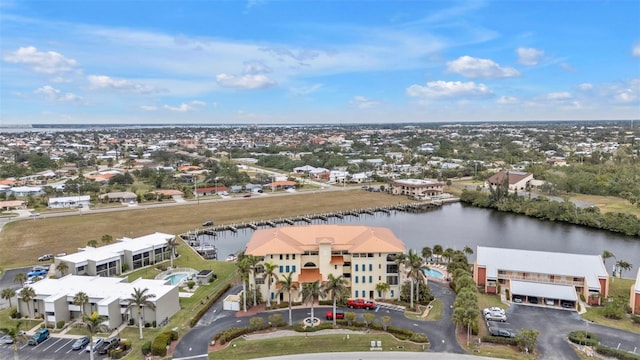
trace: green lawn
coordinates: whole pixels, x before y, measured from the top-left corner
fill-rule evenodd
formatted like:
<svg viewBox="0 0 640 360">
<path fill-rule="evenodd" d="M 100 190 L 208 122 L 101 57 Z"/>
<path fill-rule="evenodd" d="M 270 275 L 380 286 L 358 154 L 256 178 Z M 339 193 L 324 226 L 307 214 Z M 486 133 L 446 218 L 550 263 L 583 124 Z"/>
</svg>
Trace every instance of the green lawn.
<svg viewBox="0 0 640 360">
<path fill-rule="evenodd" d="M 261 340 L 236 339 L 226 348 L 209 354 L 209 359 L 248 359 L 269 356 L 277 356 L 306 353 L 327 352 L 341 352 L 370 351 L 370 343 L 374 340 L 381 340 L 384 351 L 405 351 L 422 352 L 428 345 L 420 345 L 398 340 L 388 334 L 381 333 L 379 334 L 349 334 L 348 339 L 345 334 L 324 335 L 279 337 Z M 390 354 L 388 358 L 394 358 Z"/>
<path fill-rule="evenodd" d="M 444 305 L 441 300 L 435 299 L 430 304 L 432 307 L 429 312 L 425 319 L 426 320 L 433 321 L 440 320 L 444 317 L 443 316 Z"/>
<path fill-rule="evenodd" d="M 607 318 L 603 315 L 603 307 L 590 307 L 582 317 L 586 319 L 603 325 L 630 331 L 640 334 L 640 324 L 635 324 L 627 317 L 618 320 Z M 624 303 L 628 304 L 631 286 L 634 284 L 634 279 L 615 278 L 611 278 L 609 292 L 610 297 L 622 299 Z"/>
</svg>

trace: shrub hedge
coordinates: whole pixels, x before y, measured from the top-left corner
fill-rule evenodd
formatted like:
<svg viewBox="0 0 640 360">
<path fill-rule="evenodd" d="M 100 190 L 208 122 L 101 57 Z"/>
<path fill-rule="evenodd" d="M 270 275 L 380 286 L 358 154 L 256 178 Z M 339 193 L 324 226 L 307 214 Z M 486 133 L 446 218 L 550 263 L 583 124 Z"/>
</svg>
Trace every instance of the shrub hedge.
<svg viewBox="0 0 640 360">
<path fill-rule="evenodd" d="M 168 332 L 163 332 L 157 335 L 154 339 L 151 345 L 151 351 L 152 355 L 157 356 L 166 356 L 167 350 L 166 346 L 171 344 L 171 342 L 178 339 L 178 333 L 175 331 L 166 331 Z"/>
<path fill-rule="evenodd" d="M 596 345 L 595 349 L 597 353 L 605 356 L 614 358 L 622 360 L 640 360 L 640 355 L 609 347 L 602 345 Z"/>
<path fill-rule="evenodd" d="M 574 331 L 568 334 L 568 339 L 575 344 L 591 346 L 595 346 L 599 344 L 599 338 L 596 334 L 590 333 L 585 333 L 585 331 Z"/>
<path fill-rule="evenodd" d="M 191 327 L 195 326 L 200 319 L 210 308 L 230 287 L 231 289 L 231 284 L 227 284 L 213 294 L 213 296 L 210 296 L 206 303 L 205 302 L 204 307 L 199 310 L 190 321 L 190 325 Z"/>
<path fill-rule="evenodd" d="M 517 345 L 517 340 L 514 338 L 509 338 L 493 336 L 488 335 L 490 336 L 483 336 L 482 338 L 482 342 L 483 342 L 508 345 Z"/>
</svg>

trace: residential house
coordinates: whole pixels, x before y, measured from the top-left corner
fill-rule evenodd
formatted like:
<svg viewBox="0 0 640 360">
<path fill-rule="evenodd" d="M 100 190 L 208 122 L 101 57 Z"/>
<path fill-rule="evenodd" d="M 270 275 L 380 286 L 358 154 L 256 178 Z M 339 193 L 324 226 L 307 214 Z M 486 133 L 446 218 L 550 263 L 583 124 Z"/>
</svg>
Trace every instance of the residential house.
<svg viewBox="0 0 640 360">
<path fill-rule="evenodd" d="M 90 195 L 83 195 L 81 196 L 54 197 L 48 199 L 48 207 L 53 209 L 54 208 L 69 208 L 76 207 L 80 208 L 85 207 L 90 207 Z"/>
<path fill-rule="evenodd" d="M 444 184 L 445 183 L 436 181 L 420 179 L 396 179 L 398 180 L 393 180 L 388 183 L 388 191 L 394 195 L 401 195 L 410 196 L 416 198 L 436 197 L 443 194 Z"/>
<path fill-rule="evenodd" d="M 639 267 L 637 274 L 636 279 L 634 283 L 631 288 L 630 298 L 629 305 L 632 310 L 633 314 L 640 315 L 640 269 Z"/>
<path fill-rule="evenodd" d="M 112 193 L 103 194 L 99 196 L 100 201 L 103 202 L 135 203 L 137 200 L 137 194 L 130 192 L 110 192 Z"/>
<path fill-rule="evenodd" d="M 513 171 L 503 170 L 493 175 L 485 182 L 485 186 L 490 187 L 499 186 L 503 184 L 506 179 L 508 182 L 508 187 L 509 191 L 517 192 L 518 191 L 525 191 L 530 181 L 533 180 L 533 174 L 525 172 L 517 171 Z"/>
</svg>

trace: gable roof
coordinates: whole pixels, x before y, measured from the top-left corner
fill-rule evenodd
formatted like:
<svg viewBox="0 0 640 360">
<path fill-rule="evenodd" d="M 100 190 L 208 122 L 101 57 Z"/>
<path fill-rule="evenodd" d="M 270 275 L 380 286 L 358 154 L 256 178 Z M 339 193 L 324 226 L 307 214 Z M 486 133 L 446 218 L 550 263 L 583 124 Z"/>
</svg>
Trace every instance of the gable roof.
<svg viewBox="0 0 640 360">
<path fill-rule="evenodd" d="M 533 175 L 530 173 L 515 171 L 504 171 L 504 170 L 495 174 L 488 179 L 489 184 L 502 184 L 508 173 L 508 180 L 510 185 L 515 184 L 528 177 Z"/>
<path fill-rule="evenodd" d="M 351 253 L 377 252 L 392 253 L 404 252 L 405 248 L 403 242 L 395 236 L 389 228 L 354 225 L 331 225 L 316 225 L 296 226 L 256 230 L 248 244 L 245 253 L 249 255 L 260 256 L 271 254 L 301 254 L 307 251 L 319 250 L 319 244 L 330 243 L 333 250 L 345 250 Z"/>
</svg>

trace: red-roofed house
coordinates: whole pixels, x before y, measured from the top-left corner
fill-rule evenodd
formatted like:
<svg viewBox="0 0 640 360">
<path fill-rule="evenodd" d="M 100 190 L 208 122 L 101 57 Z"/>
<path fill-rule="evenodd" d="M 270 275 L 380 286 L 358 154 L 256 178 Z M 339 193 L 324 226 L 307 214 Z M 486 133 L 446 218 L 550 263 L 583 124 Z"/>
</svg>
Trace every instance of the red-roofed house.
<svg viewBox="0 0 640 360">
<path fill-rule="evenodd" d="M 524 172 L 503 170 L 497 173 L 492 176 L 485 182 L 485 186 L 491 187 L 495 186 L 502 185 L 506 178 L 508 177 L 509 191 L 523 191 L 527 189 L 527 185 L 533 178 L 533 174 Z"/>
</svg>

